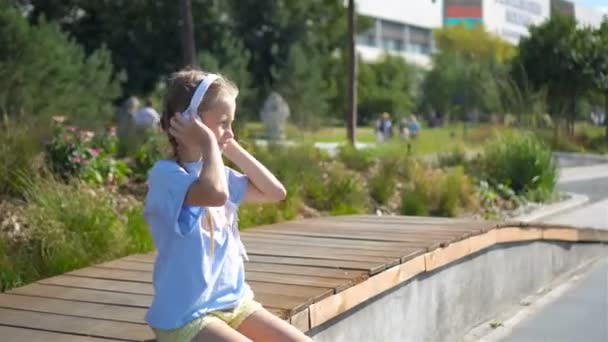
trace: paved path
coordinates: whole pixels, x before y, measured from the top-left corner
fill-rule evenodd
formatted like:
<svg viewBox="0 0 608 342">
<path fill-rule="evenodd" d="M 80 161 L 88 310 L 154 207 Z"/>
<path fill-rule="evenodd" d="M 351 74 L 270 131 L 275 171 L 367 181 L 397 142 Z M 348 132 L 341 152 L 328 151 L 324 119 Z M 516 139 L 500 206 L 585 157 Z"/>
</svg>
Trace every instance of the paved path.
<svg viewBox="0 0 608 342">
<path fill-rule="evenodd" d="M 598 262 L 590 271 L 583 274 L 580 279 L 565 291 L 563 295 L 551 303 L 541 308 L 534 314 L 514 326 L 511 335 L 502 340 L 517 342 L 532 341 L 536 342 L 547 341 L 606 342 L 608 338 L 608 257 Z M 603 229 L 608 229 L 608 164 L 564 169 L 561 174 L 559 188 L 565 191 L 584 194 L 590 197 L 590 204 L 579 209 L 542 220 L 547 222 L 564 224 L 582 227 L 591 227 Z"/>
</svg>

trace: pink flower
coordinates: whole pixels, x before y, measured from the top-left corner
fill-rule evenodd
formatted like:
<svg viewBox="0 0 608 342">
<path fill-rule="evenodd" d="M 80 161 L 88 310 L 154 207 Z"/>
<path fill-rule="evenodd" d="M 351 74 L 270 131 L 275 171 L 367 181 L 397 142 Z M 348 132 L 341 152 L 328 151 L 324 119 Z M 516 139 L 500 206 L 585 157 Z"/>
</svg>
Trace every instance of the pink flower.
<svg viewBox="0 0 608 342">
<path fill-rule="evenodd" d="M 65 116 L 53 116 L 52 119 L 55 123 L 63 123 L 65 120 Z"/>
<path fill-rule="evenodd" d="M 88 148 L 88 152 L 93 156 L 91 157 L 95 157 L 99 156 L 100 150 L 96 148 Z"/>
<path fill-rule="evenodd" d="M 66 133 L 64 133 L 62 137 L 62 138 L 64 142 L 69 140 L 70 138 L 68 134 Z"/>
<path fill-rule="evenodd" d="M 81 140 L 82 138 L 83 142 L 86 142 L 91 141 L 92 139 L 95 135 L 95 133 L 91 131 L 82 131 L 79 134 Z"/>
<path fill-rule="evenodd" d="M 73 161 L 76 163 L 81 163 L 81 157 L 79 155 L 75 155 L 77 156 L 74 156 Z"/>
<path fill-rule="evenodd" d="M 77 130 L 78 129 L 74 126 L 67 126 L 66 129 L 67 130 L 71 132 L 76 132 Z"/>
</svg>

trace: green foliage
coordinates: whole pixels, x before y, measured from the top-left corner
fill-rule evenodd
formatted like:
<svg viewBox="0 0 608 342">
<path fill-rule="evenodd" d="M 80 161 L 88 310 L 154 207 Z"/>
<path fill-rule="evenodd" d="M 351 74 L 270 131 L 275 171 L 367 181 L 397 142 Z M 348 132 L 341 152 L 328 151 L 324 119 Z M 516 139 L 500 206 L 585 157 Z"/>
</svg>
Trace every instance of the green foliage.
<svg viewBox="0 0 608 342">
<path fill-rule="evenodd" d="M 399 178 L 400 165 L 399 164 L 400 160 L 396 158 L 382 158 L 380 161 L 376 171 L 369 181 L 370 194 L 373 200 L 382 205 L 387 204 L 389 200 L 395 192 L 398 178 Z"/>
<path fill-rule="evenodd" d="M 574 18 L 557 15 L 539 26 L 530 28 L 530 36 L 522 39 L 519 45 L 519 54 L 514 61 L 514 65 L 521 65 L 528 79 L 536 90 L 546 89 L 550 113 L 556 117 L 562 114 L 577 96 L 584 92 L 588 80 L 582 72 L 581 58 L 584 59 L 585 51 L 575 49 L 583 38 L 576 29 L 576 22 Z M 516 79 L 520 78 L 520 69 L 514 69 Z"/>
<path fill-rule="evenodd" d="M 149 135 L 146 141 L 142 144 L 139 147 L 135 152 L 133 170 L 135 178 L 140 181 L 147 179 L 147 174 L 156 161 L 166 158 L 171 155 L 171 148 L 165 133 L 158 133 Z"/>
<path fill-rule="evenodd" d="M 375 160 L 372 151 L 365 149 L 358 149 L 352 146 L 348 145 L 344 145 L 339 148 L 338 159 L 348 168 L 356 171 L 363 172 L 369 169 L 373 164 Z"/>
<path fill-rule="evenodd" d="M 114 74 L 109 51 L 103 48 L 92 51 L 87 57 L 83 49 L 62 32 L 57 24 L 41 20 L 35 25 L 30 25 L 20 12 L 3 2 L 0 6 L 0 114 L 17 117 L 21 120 L 25 117 L 47 118 L 58 113 L 65 113 L 79 122 L 90 124 L 110 119 L 112 111 L 112 101 L 116 99 L 120 93 L 119 81 L 122 76 Z"/>
<path fill-rule="evenodd" d="M 409 115 L 415 104 L 415 99 L 416 95 L 415 91 L 418 81 L 419 70 L 414 66 L 409 64 L 402 58 L 397 56 L 386 55 L 377 62 L 367 63 L 360 63 L 359 67 L 358 90 L 359 97 L 358 101 L 358 114 L 363 122 L 375 118 L 379 113 L 388 112 L 397 117 Z"/>
<path fill-rule="evenodd" d="M 365 188 L 363 178 L 358 174 L 352 171 L 346 169 L 340 164 L 334 163 L 326 165 L 325 169 L 313 179 L 304 186 L 304 199 L 315 209 L 328 212 L 334 215 L 364 213 L 368 207 L 368 194 Z"/>
<path fill-rule="evenodd" d="M 519 134 L 499 137 L 485 146 L 484 153 L 479 162 L 480 178 L 487 180 L 492 185 L 502 184 L 514 190 L 516 194 L 524 194 L 528 192 L 542 190 L 547 196 L 553 193 L 557 180 L 557 167 L 553 160 L 551 150 L 532 134 Z"/>
<path fill-rule="evenodd" d="M 0 291 L 8 288 L 41 278 L 63 273 L 74 269 L 109 260 L 131 253 L 151 251 L 153 244 L 143 217 L 141 206 L 123 197 L 100 190 L 95 190 L 80 184 L 65 184 L 52 178 L 26 178 L 20 182 L 26 201 L 24 210 L 27 229 L 21 239 L 9 240 L 0 235 L 0 276 Z"/>
<path fill-rule="evenodd" d="M 464 169 L 460 167 L 449 169 L 447 172 L 439 169 L 428 169 L 418 165 L 414 167 L 413 176 L 413 183 L 402 192 L 402 196 L 401 213 L 405 215 L 422 215 L 445 216 L 449 217 L 456 216 L 463 210 L 471 210 L 477 206 L 474 190 L 470 178 L 464 173 Z"/>
<path fill-rule="evenodd" d="M 495 75 L 502 73 L 506 63 L 515 55 L 516 49 L 512 46 L 484 29 L 480 24 L 471 30 L 459 24 L 434 31 L 439 52 L 433 56 L 433 69 L 427 73 L 422 86 L 423 90 L 420 105 L 425 108 L 434 109 L 446 116 L 456 114 L 462 119 L 467 119 L 471 111 L 478 110 L 489 112 L 496 111 L 500 106 L 500 100 L 499 89 Z"/>
<path fill-rule="evenodd" d="M 18 181 L 16 182 L 18 174 L 32 175 L 35 171 L 37 158 L 42 152 L 42 135 L 39 131 L 40 126 L 32 124 L 18 123 L 16 121 L 5 116 L 0 123 L 0 195 L 20 196 Z"/>
<path fill-rule="evenodd" d="M 275 73 L 275 90 L 284 97 L 289 105 L 290 111 L 290 120 L 299 127 L 307 129 L 317 129 L 321 127 L 323 119 L 327 115 L 328 107 L 328 99 L 331 95 L 331 84 L 328 83 L 322 69 L 322 62 L 320 57 L 304 46 L 297 43 L 290 48 L 286 64 L 281 69 Z"/>
<path fill-rule="evenodd" d="M 46 145 L 46 157 L 51 170 L 66 181 L 72 177 L 78 177 L 91 184 L 119 183 L 125 180 L 130 171 L 128 167 L 124 161 L 116 160 L 110 152 L 116 151 L 117 139 L 114 131 L 104 132 L 103 136 L 94 140 L 95 133 L 91 131 L 80 130 L 74 126 L 65 126 L 62 118 L 56 118 L 54 123 L 53 135 L 51 139 Z M 100 147 L 110 148 L 109 152 Z"/>
</svg>

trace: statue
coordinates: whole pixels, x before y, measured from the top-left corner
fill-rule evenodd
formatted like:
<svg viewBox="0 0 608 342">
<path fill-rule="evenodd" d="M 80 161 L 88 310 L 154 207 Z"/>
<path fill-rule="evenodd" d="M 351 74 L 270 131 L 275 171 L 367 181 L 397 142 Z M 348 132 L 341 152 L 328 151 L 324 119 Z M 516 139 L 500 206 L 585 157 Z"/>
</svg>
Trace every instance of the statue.
<svg viewBox="0 0 608 342">
<path fill-rule="evenodd" d="M 284 129 L 287 118 L 290 116 L 290 110 L 288 105 L 281 95 L 273 91 L 264 102 L 260 115 L 266 129 L 268 139 L 273 140 L 282 140 L 285 138 Z"/>
</svg>

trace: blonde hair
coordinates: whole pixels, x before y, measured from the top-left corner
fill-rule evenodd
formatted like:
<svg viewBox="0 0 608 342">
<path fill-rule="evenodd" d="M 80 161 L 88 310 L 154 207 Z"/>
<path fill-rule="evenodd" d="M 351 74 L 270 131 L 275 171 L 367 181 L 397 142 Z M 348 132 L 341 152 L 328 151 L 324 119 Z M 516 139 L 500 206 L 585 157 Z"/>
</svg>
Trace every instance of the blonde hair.
<svg viewBox="0 0 608 342">
<path fill-rule="evenodd" d="M 177 113 L 181 113 L 186 110 L 196 89 L 199 84 L 209 73 L 198 69 L 191 68 L 187 68 L 171 74 L 168 78 L 166 84 L 166 92 L 163 104 L 160 123 L 163 130 L 167 135 L 173 151 L 174 157 L 178 160 L 178 145 L 176 140 L 169 132 L 170 124 L 171 120 Z M 222 99 L 228 98 L 233 99 L 238 96 L 238 88 L 234 83 L 223 76 L 219 74 L 219 78 L 214 81 L 209 87 L 205 93 L 198 110 L 199 116 L 217 106 Z M 214 233 L 215 219 L 208 208 L 204 217 L 210 233 L 211 245 L 211 254 L 214 254 Z"/>
</svg>

